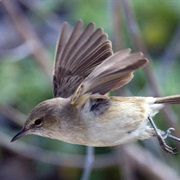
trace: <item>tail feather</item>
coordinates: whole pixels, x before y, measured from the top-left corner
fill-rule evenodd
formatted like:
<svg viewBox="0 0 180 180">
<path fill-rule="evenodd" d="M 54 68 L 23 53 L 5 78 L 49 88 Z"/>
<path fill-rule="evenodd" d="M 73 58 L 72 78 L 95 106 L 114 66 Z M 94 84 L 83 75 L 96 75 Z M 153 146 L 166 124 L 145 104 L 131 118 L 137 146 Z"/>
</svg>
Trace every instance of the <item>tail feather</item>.
<svg viewBox="0 0 180 180">
<path fill-rule="evenodd" d="M 179 95 L 175 95 L 164 97 L 156 98 L 155 104 L 180 104 L 180 93 Z"/>
</svg>

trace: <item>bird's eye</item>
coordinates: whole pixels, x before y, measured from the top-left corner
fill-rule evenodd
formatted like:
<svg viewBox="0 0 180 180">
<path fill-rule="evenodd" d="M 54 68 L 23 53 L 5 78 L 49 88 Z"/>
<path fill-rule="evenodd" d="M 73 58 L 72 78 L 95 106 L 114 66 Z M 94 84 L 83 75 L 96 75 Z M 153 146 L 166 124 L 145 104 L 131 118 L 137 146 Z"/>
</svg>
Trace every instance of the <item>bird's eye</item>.
<svg viewBox="0 0 180 180">
<path fill-rule="evenodd" d="M 36 126 L 40 126 L 42 122 L 42 119 L 38 119 L 34 121 L 34 123 Z"/>
</svg>

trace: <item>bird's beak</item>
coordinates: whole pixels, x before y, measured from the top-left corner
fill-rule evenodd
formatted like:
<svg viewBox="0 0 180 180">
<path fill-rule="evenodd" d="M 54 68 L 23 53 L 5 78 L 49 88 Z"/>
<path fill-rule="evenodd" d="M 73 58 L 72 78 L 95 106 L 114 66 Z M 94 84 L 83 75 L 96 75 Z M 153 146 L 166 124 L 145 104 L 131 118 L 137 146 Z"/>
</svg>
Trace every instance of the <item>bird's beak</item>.
<svg viewBox="0 0 180 180">
<path fill-rule="evenodd" d="M 23 128 L 12 138 L 11 142 L 12 142 L 18 139 L 27 134 L 27 130 L 24 128 Z"/>
</svg>

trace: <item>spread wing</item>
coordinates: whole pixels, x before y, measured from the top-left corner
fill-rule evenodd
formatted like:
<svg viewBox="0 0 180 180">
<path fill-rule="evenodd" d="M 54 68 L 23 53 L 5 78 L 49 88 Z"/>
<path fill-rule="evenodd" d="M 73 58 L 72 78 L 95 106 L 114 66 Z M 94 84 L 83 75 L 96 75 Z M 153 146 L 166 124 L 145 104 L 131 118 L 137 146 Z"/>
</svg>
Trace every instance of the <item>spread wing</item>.
<svg viewBox="0 0 180 180">
<path fill-rule="evenodd" d="M 130 49 L 125 49 L 116 53 L 108 58 L 94 69 L 83 81 L 79 86 L 76 91 L 72 97 L 71 102 L 72 105 L 81 106 L 91 95 L 96 94 L 104 95 L 110 91 L 114 90 L 123 86 L 127 84 L 133 77 L 133 71 L 141 67 L 148 62 L 148 60 L 144 58 L 142 53 L 140 52 L 130 54 Z"/>
<path fill-rule="evenodd" d="M 53 76 L 54 92 L 54 97 L 62 97 L 66 98 L 72 95 L 85 78 L 93 71 L 96 66 L 100 64 L 106 59 L 112 55 L 112 50 L 111 43 L 108 39 L 107 34 L 103 33 L 101 28 L 94 29 L 94 23 L 89 23 L 84 29 L 82 21 L 78 21 L 71 33 L 68 37 L 68 23 L 64 23 L 57 43 L 55 59 Z"/>
</svg>

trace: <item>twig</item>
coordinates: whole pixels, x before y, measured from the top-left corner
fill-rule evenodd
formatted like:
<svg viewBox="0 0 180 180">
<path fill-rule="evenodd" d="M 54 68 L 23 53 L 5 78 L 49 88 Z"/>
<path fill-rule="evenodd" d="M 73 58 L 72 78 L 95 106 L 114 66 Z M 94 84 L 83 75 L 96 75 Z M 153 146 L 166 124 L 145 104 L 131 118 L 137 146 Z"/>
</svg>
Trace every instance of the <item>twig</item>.
<svg viewBox="0 0 180 180">
<path fill-rule="evenodd" d="M 87 149 L 85 161 L 83 173 L 81 179 L 82 180 L 88 180 L 90 176 L 93 166 L 94 158 L 94 147 L 89 146 L 85 148 L 87 148 Z"/>
</svg>

